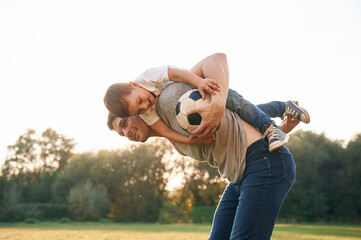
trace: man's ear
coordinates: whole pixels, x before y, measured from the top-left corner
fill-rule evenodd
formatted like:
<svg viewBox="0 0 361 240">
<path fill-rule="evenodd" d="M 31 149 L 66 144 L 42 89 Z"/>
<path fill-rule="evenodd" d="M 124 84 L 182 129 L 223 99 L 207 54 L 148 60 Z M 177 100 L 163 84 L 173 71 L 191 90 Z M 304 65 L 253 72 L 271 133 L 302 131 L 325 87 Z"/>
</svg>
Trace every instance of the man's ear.
<svg viewBox="0 0 361 240">
<path fill-rule="evenodd" d="M 134 87 L 139 87 L 139 84 L 135 82 L 130 81 L 129 84 Z"/>
</svg>

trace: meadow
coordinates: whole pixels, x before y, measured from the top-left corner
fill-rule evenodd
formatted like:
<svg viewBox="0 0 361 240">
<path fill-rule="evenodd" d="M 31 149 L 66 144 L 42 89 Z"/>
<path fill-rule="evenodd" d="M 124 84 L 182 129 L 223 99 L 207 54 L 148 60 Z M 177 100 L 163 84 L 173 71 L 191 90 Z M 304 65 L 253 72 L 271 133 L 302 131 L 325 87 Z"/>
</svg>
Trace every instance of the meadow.
<svg viewBox="0 0 361 240">
<path fill-rule="evenodd" d="M 135 224 L 99 223 L 67 223 L 42 222 L 33 224 L 19 223 L 0 223 L 0 239 L 15 240 L 61 240 L 65 239 L 70 240 L 113 240 L 117 239 L 136 240 L 192 240 L 207 239 L 211 226 L 208 224 L 143 224 L 139 223 Z M 329 240 L 350 240 L 361 239 L 361 225 L 337 225 L 315 224 L 277 224 L 273 233 L 272 240 L 302 240 L 306 239 Z"/>
</svg>

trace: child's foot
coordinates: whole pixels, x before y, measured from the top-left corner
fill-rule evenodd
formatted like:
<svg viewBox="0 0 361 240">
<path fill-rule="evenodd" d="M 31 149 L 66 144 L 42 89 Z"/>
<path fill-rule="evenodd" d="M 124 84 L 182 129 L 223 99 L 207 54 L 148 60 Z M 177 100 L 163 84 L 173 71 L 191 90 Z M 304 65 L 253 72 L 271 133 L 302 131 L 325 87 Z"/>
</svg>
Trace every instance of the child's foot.
<svg viewBox="0 0 361 240">
<path fill-rule="evenodd" d="M 289 114 L 295 119 L 299 120 L 305 123 L 309 123 L 310 121 L 310 117 L 308 113 L 305 109 L 298 106 L 292 101 L 288 101 L 287 103 L 286 101 L 286 110 L 284 114 L 283 113 L 283 117 Z"/>
<path fill-rule="evenodd" d="M 267 128 L 267 129 L 265 133 L 264 132 L 264 137 L 266 137 L 267 136 L 269 144 L 269 151 L 272 152 L 277 149 L 284 145 L 288 142 L 289 138 L 289 135 L 281 131 L 278 127 L 271 125 Z"/>
</svg>

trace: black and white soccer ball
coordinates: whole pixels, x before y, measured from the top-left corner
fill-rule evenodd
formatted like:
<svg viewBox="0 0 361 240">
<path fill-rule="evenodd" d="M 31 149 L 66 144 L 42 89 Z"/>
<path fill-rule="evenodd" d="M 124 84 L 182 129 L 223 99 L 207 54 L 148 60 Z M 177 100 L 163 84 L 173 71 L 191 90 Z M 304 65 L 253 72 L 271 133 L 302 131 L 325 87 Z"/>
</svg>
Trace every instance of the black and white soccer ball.
<svg viewBox="0 0 361 240">
<path fill-rule="evenodd" d="M 210 95 L 206 93 L 206 98 L 202 100 L 202 97 L 200 93 L 197 89 L 193 89 L 183 94 L 179 99 L 176 106 L 176 118 L 178 122 L 179 125 L 188 132 L 191 133 L 200 125 L 202 118 L 198 113 L 196 113 L 188 115 L 187 113 L 195 108 L 199 107 L 210 102 Z"/>
</svg>

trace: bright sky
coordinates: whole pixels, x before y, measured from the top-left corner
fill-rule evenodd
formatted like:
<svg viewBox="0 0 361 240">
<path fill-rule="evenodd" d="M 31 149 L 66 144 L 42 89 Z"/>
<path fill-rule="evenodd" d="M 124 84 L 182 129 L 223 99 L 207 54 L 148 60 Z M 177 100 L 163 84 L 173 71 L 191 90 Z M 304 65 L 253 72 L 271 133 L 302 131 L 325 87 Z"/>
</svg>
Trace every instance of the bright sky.
<svg viewBox="0 0 361 240">
<path fill-rule="evenodd" d="M 102 149 L 114 149 L 130 143 L 106 127 L 107 111 L 103 104 L 103 96 L 108 86 L 115 82 L 129 82 L 147 68 L 169 64 L 189 69 L 201 59 L 215 52 L 227 53 L 230 69 L 230 87 L 238 91 L 247 99 L 256 104 L 274 100 L 296 100 L 309 111 L 311 118 L 310 125 L 300 125 L 297 129 L 312 130 L 318 133 L 325 132 L 328 138 L 349 141 L 357 133 L 361 133 L 360 111 L 361 49 L 361 2 L 357 0 L 331 1 L 310 0 L 302 1 L 291 0 L 255 1 L 227 0 L 223 1 L 203 0 L 191 0 L 173 1 L 169 0 L 95 1 L 84 0 L 40 1 L 1 0 L 0 8 L 0 164 L 4 161 L 8 145 L 14 144 L 17 139 L 29 127 L 40 133 L 49 127 L 76 140 L 78 152 Z"/>
</svg>

